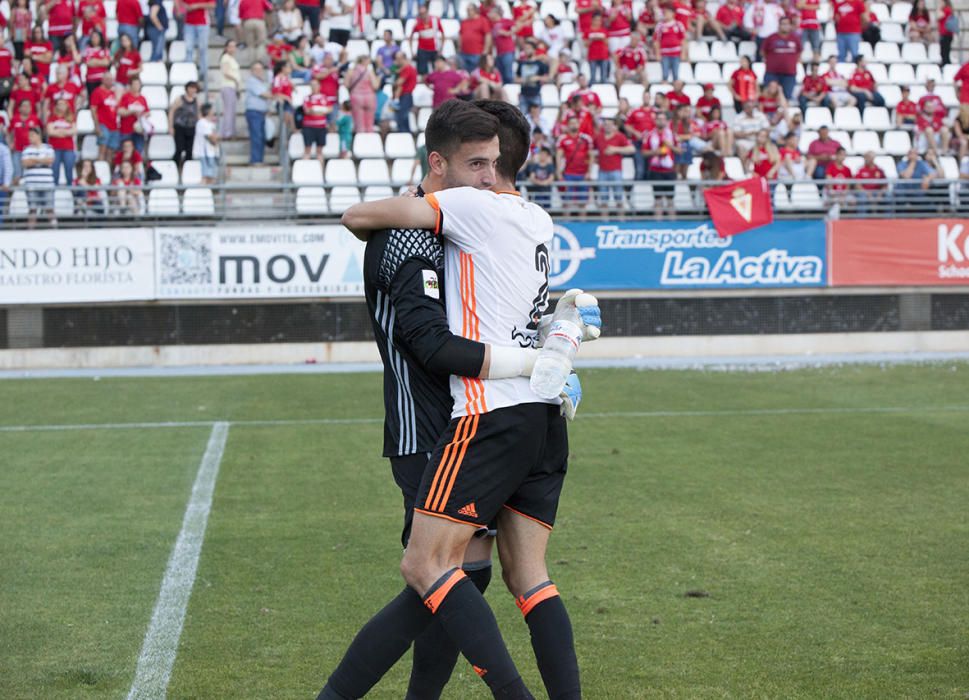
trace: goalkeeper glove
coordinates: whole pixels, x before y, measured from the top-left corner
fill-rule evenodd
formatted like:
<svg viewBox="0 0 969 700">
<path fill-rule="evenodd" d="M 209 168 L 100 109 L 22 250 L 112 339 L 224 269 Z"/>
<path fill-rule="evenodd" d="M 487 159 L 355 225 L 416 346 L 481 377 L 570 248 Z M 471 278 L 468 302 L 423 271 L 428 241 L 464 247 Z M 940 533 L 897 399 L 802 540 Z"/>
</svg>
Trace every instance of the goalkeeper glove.
<svg viewBox="0 0 969 700">
<path fill-rule="evenodd" d="M 562 400 L 561 413 L 569 421 L 573 420 L 582 397 L 582 390 L 578 375 L 573 372 L 569 376 L 563 389 L 560 395 Z"/>
<path fill-rule="evenodd" d="M 588 342 L 596 339 L 600 336 L 602 323 L 600 307 L 595 296 L 584 292 L 580 289 L 571 289 L 557 302 L 556 311 L 562 304 L 574 306 L 579 314 L 582 325 L 582 342 Z M 538 344 L 543 346 L 555 314 L 546 314 L 541 318 L 538 329 L 539 333 Z"/>
</svg>

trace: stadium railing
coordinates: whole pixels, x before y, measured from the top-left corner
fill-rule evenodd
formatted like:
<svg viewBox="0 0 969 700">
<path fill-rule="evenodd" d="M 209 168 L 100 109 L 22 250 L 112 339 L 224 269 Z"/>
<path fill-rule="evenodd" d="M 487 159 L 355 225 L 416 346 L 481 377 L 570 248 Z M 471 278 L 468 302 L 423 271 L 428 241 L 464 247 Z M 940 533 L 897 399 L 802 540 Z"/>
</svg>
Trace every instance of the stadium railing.
<svg viewBox="0 0 969 700">
<path fill-rule="evenodd" d="M 57 226 L 129 226 L 135 223 L 216 223 L 222 221 L 334 221 L 353 203 L 391 196 L 407 189 L 389 182 L 381 184 L 347 185 L 250 184 L 143 186 L 128 188 L 112 186 L 74 188 L 60 187 L 48 191 Z M 803 180 L 771 183 L 775 218 L 802 218 L 806 215 L 835 218 L 899 218 L 969 214 L 969 181 L 937 179 L 924 189 L 920 180 L 879 180 L 843 181 L 851 189 L 838 192 L 822 181 Z M 670 182 L 630 181 L 615 182 L 587 181 L 556 182 L 545 190 L 521 183 L 522 193 L 545 207 L 557 217 L 602 220 L 647 219 L 670 214 L 685 220 L 707 218 L 702 190 L 725 182 L 685 181 Z M 27 224 L 38 195 L 19 186 L 8 192 L 6 210 L 2 212 L 3 227 L 8 229 Z M 41 228 L 53 225 L 47 212 L 31 223 Z M 672 188 L 668 203 L 661 200 L 662 187 Z M 138 195 L 137 206 L 130 206 L 130 195 Z M 883 187 L 878 190 L 861 190 L 861 185 Z"/>
</svg>

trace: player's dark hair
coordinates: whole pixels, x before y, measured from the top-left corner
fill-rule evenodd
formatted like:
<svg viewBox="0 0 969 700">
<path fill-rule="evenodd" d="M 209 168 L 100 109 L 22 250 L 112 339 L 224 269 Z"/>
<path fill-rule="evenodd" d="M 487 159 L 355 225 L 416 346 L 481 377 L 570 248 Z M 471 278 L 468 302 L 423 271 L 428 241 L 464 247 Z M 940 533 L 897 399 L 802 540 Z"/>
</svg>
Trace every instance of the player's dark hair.
<svg viewBox="0 0 969 700">
<path fill-rule="evenodd" d="M 497 118 L 499 124 L 498 133 L 500 144 L 500 156 L 496 168 L 499 175 L 513 183 L 529 156 L 531 137 L 531 130 L 525 117 L 519 109 L 515 106 L 500 100 L 476 100 L 472 104 L 481 110 Z"/>
<path fill-rule="evenodd" d="M 428 153 L 436 152 L 445 158 L 452 156 L 465 143 L 489 141 L 498 135 L 499 125 L 497 118 L 466 101 L 452 99 L 443 103 L 431 114 L 425 129 L 425 143 Z"/>
</svg>

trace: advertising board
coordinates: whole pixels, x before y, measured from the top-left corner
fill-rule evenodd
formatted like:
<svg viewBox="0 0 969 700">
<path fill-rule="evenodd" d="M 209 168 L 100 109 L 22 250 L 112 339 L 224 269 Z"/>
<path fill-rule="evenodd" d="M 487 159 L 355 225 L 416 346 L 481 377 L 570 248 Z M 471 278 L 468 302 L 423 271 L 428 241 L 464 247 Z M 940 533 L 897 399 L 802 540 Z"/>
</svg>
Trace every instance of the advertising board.
<svg viewBox="0 0 969 700">
<path fill-rule="evenodd" d="M 825 223 L 820 220 L 783 221 L 722 239 L 709 222 L 665 222 L 649 221 L 603 222 L 565 222 L 557 224 L 551 255 L 552 266 L 550 283 L 553 289 L 579 287 L 590 290 L 814 287 L 825 286 L 826 280 Z"/>
</svg>

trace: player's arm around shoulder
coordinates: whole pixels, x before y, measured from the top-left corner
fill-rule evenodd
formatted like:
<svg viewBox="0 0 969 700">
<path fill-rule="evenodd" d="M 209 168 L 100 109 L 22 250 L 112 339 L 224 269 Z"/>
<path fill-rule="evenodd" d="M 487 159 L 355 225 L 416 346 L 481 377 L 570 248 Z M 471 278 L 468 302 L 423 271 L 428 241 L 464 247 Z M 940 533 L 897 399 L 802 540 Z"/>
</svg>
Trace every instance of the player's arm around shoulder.
<svg viewBox="0 0 969 700">
<path fill-rule="evenodd" d="M 425 198 L 403 196 L 352 205 L 342 216 L 341 223 L 359 239 L 364 241 L 368 240 L 370 231 L 385 228 L 404 228 L 437 230 L 439 219 L 439 212 Z"/>
</svg>

